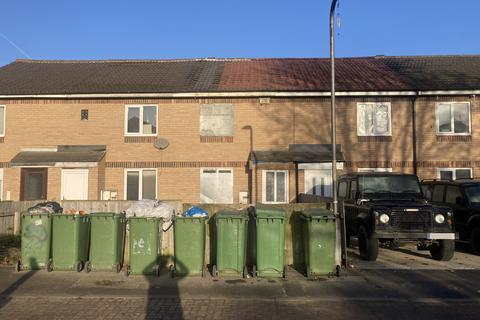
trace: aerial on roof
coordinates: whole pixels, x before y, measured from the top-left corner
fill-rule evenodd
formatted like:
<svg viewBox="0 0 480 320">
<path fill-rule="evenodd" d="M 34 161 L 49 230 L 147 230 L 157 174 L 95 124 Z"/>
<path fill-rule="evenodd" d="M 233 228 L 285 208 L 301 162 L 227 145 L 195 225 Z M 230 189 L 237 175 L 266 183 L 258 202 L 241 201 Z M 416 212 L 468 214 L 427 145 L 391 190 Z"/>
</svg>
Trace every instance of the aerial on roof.
<svg viewBox="0 0 480 320">
<path fill-rule="evenodd" d="M 19 60 L 0 68 L 0 95 L 40 95 L 73 94 L 146 93 L 191 93 L 214 92 L 287 92 L 291 91 L 318 92 L 330 92 L 330 59 L 303 58 L 253 59 L 208 59 L 166 60 Z M 480 90 L 480 54 L 470 56 L 433 56 L 337 58 L 336 67 L 337 80 L 336 85 L 338 91 L 355 92 L 431 90 Z"/>
</svg>

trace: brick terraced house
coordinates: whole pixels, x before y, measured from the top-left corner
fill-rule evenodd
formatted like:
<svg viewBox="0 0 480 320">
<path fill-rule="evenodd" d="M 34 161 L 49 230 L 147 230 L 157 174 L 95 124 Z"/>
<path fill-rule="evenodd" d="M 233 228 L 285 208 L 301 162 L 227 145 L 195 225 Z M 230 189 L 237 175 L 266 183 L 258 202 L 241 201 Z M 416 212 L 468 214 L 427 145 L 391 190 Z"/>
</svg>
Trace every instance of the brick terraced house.
<svg viewBox="0 0 480 320">
<path fill-rule="evenodd" d="M 275 203 L 295 202 L 300 194 L 331 195 L 330 109 L 329 59 L 192 59 L 188 60 L 52 61 L 19 60 L 0 68 L 0 200 L 67 199 L 174 199 L 189 202 L 224 203 L 254 202 Z M 342 58 L 337 60 L 337 156 L 341 161 L 337 173 L 365 170 L 415 172 L 422 178 L 457 178 L 476 175 L 480 168 L 480 102 L 476 95 L 480 93 L 480 56 L 441 56 Z"/>
</svg>

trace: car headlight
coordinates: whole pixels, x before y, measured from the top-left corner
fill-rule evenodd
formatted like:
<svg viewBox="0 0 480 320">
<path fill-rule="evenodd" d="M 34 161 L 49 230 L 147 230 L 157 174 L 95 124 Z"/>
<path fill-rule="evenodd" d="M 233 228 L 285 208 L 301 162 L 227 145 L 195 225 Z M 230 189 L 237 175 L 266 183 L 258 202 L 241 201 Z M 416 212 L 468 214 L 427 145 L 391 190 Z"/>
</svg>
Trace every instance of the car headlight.
<svg viewBox="0 0 480 320">
<path fill-rule="evenodd" d="M 379 218 L 380 222 L 384 224 L 387 224 L 389 222 L 390 218 L 391 217 L 387 216 L 389 215 L 384 213 L 380 215 Z"/>
<path fill-rule="evenodd" d="M 445 216 L 442 214 L 436 214 L 435 217 L 435 222 L 439 224 L 441 224 L 445 222 Z"/>
</svg>

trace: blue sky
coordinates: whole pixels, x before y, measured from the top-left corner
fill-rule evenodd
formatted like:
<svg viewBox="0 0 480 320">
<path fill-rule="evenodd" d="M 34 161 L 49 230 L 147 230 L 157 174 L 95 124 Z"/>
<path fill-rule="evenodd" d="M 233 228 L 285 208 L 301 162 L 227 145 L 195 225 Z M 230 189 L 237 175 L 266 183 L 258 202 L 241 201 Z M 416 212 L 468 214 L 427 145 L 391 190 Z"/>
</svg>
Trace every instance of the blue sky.
<svg viewBox="0 0 480 320">
<path fill-rule="evenodd" d="M 157 59 L 207 57 L 328 57 L 328 19 L 330 0 L 245 0 L 241 1 L 215 0 L 162 0 L 84 0 L 80 1 L 56 0 L 4 0 L 1 5 L 2 15 L 0 26 L 0 66 L 25 56 L 2 36 L 6 36 L 33 59 Z M 439 0 L 340 0 L 341 27 L 337 32 L 337 56 L 448 54 L 479 54 L 480 50 L 478 15 L 480 11 L 480 0 L 459 0 L 455 1 Z"/>
</svg>

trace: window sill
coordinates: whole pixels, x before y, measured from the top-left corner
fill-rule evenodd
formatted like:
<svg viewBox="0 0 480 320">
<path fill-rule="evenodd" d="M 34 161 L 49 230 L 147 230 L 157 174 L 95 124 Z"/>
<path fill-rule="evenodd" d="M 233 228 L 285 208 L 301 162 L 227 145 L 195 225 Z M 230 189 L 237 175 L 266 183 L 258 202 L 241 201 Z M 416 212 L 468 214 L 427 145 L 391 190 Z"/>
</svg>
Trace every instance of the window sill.
<svg viewBox="0 0 480 320">
<path fill-rule="evenodd" d="M 200 143 L 233 143 L 233 136 L 200 136 Z"/>
<path fill-rule="evenodd" d="M 439 142 L 470 142 L 472 141 L 472 137 L 470 134 L 466 135 L 461 134 L 459 135 L 457 134 L 445 135 L 441 134 L 443 135 L 437 135 L 436 137 L 436 141 Z"/>
<path fill-rule="evenodd" d="M 392 137 L 391 135 L 389 136 L 357 136 L 358 142 L 392 142 Z"/>
<path fill-rule="evenodd" d="M 156 140 L 156 136 L 125 136 L 124 138 L 124 142 L 127 143 L 152 143 Z"/>
</svg>

